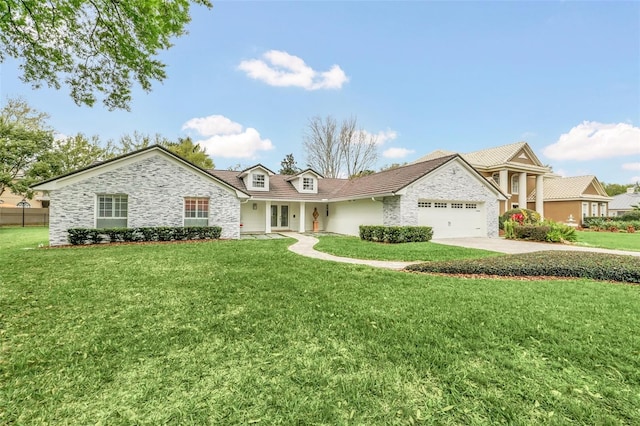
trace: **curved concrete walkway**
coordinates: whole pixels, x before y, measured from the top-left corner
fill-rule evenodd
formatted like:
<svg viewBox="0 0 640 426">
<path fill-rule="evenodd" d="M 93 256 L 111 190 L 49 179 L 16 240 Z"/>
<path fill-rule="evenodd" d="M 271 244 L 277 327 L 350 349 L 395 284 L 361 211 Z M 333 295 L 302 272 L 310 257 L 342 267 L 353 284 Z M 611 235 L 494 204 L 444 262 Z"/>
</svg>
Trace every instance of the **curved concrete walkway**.
<svg viewBox="0 0 640 426">
<path fill-rule="evenodd" d="M 523 241 L 507 240 L 503 238 L 453 238 L 432 240 L 432 242 L 441 244 L 481 249 L 510 254 L 527 253 L 531 252 L 552 250 L 594 252 L 633 256 L 640 257 L 640 252 L 594 248 L 561 244 L 542 243 Z M 401 270 L 410 264 L 423 263 L 419 262 L 385 261 L 348 258 L 317 251 L 313 247 L 320 241 L 314 237 L 292 232 L 283 232 L 279 234 L 298 240 L 293 245 L 289 246 L 289 250 L 303 256 L 324 260 L 353 264 L 366 265 L 374 267 L 395 270 Z"/>
<path fill-rule="evenodd" d="M 289 246 L 289 250 L 300 255 L 313 258 L 330 261 L 353 264 L 366 265 L 374 267 L 395 270 L 401 270 L 410 264 L 421 263 L 421 262 L 382 261 L 378 260 L 369 260 L 341 257 L 322 252 L 317 251 L 312 247 L 320 241 L 317 238 L 297 233 L 289 232 L 281 232 L 282 235 L 298 240 L 293 245 Z"/>
</svg>

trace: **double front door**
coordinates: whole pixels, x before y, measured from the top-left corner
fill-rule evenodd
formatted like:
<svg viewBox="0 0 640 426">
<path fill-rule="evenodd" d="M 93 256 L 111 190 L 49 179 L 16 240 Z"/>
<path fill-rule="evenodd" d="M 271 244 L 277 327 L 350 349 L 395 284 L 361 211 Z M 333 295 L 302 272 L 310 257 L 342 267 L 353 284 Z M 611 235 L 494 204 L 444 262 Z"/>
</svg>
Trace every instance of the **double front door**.
<svg viewBox="0 0 640 426">
<path fill-rule="evenodd" d="M 283 205 L 271 204 L 271 228 L 289 228 L 289 210 L 288 205 Z"/>
</svg>

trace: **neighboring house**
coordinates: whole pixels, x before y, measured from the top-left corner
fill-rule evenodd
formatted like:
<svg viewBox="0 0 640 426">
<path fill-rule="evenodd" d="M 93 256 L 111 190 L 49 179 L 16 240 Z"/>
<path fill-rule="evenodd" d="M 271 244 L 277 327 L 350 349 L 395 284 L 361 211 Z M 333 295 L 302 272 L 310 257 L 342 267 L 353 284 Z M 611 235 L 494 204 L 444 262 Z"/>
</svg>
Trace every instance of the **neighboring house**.
<svg viewBox="0 0 640 426">
<path fill-rule="evenodd" d="M 159 146 L 152 146 L 34 185 L 33 190 L 49 191 L 50 201 L 50 245 L 67 244 L 67 229 L 72 228 L 213 225 L 222 226 L 222 238 L 239 238 L 241 233 L 266 233 L 288 230 L 303 232 L 313 230 L 313 211 L 319 211 L 319 230 L 357 236 L 359 225 L 424 225 L 434 227 L 434 237 L 498 236 L 499 203 L 505 199 L 504 194 L 457 154 L 405 166 L 354 179 L 327 179 L 309 168 L 293 176 L 276 174 L 259 164 L 240 172 L 202 169 Z"/>
<path fill-rule="evenodd" d="M 612 201 L 609 202 L 609 216 L 621 216 L 625 214 L 634 210 L 634 206 L 640 207 L 640 193 L 635 191 L 634 187 L 627 188 L 627 193 L 620 194 L 612 197 Z"/>
<path fill-rule="evenodd" d="M 553 173 L 550 167 L 543 165 L 525 141 L 506 145 L 460 155 L 484 176 L 493 180 L 507 198 L 500 206 L 500 214 L 511 209 L 521 207 L 537 211 L 541 216 L 560 222 L 569 222 L 570 215 L 576 222 L 583 216 L 606 216 L 608 203 L 611 199 L 595 176 L 561 178 Z M 454 154 L 453 152 L 438 150 L 418 159 L 415 163 Z"/>
<path fill-rule="evenodd" d="M 0 197 L 0 208 L 19 208 L 23 207 L 23 202 L 25 208 L 49 208 L 49 197 L 45 194 L 41 192 L 36 192 L 31 199 L 25 197 L 14 193 L 9 189 L 7 188 Z"/>
<path fill-rule="evenodd" d="M 550 177 L 544 179 L 544 201 L 545 217 L 560 222 L 569 222 L 569 217 L 573 218 L 579 224 L 584 217 L 606 216 L 611 197 L 608 196 L 604 188 L 595 176 L 559 177 Z M 529 196 L 529 206 L 534 206 L 536 198 L 535 193 Z"/>
</svg>

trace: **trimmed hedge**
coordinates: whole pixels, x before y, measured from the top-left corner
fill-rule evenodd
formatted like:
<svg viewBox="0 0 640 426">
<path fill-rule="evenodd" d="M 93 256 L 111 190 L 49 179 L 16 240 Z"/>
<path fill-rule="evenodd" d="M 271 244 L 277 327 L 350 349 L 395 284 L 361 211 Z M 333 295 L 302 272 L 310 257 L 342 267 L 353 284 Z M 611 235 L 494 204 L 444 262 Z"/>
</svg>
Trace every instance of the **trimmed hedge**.
<svg viewBox="0 0 640 426">
<path fill-rule="evenodd" d="M 455 261 L 433 262 L 411 265 L 405 268 L 407 271 L 458 274 L 482 274 L 504 276 L 552 276 L 570 278 L 583 278 L 633 283 L 640 283 L 640 263 L 637 257 L 578 251 L 545 251 L 540 252 L 475 259 L 468 259 Z"/>
<path fill-rule="evenodd" d="M 72 228 L 67 230 L 68 234 L 68 241 L 73 245 L 96 244 L 103 242 L 137 242 L 160 241 L 192 240 L 201 239 L 216 239 L 220 238 L 222 228 L 218 226 L 208 226 L 206 227 L 151 227 L 129 228 L 104 228 L 100 229 L 78 228 Z"/>
<path fill-rule="evenodd" d="M 547 241 L 547 234 L 551 231 L 551 227 L 546 225 L 517 225 L 513 228 L 515 239 L 521 239 L 535 241 Z"/>
<path fill-rule="evenodd" d="M 362 240 L 377 242 L 392 243 L 423 242 L 430 241 L 433 235 L 432 227 L 423 226 L 389 226 L 361 225 L 359 228 L 359 235 Z"/>
</svg>

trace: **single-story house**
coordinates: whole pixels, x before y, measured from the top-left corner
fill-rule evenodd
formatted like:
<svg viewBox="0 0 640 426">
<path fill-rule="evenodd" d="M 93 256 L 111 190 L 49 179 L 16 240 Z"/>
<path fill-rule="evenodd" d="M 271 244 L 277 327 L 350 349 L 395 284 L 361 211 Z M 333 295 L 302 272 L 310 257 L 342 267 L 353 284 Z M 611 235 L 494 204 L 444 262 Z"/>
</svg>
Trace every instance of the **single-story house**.
<svg viewBox="0 0 640 426">
<path fill-rule="evenodd" d="M 500 205 L 500 215 L 508 210 L 521 207 L 536 211 L 543 217 L 559 222 L 572 223 L 570 218 L 578 222 L 580 217 L 593 216 L 606 216 L 608 204 L 611 199 L 595 176 L 562 177 L 554 173 L 549 166 L 543 164 L 525 141 L 493 147 L 460 155 L 485 177 L 494 181 L 506 198 Z M 456 154 L 451 151 L 437 150 L 418 159 L 414 163 Z"/>
<path fill-rule="evenodd" d="M 627 193 L 620 194 L 612 197 L 612 201 L 609 202 L 609 216 L 621 216 L 625 214 L 634 210 L 634 206 L 640 207 L 640 192 L 635 192 L 635 187 L 627 188 Z"/>
<path fill-rule="evenodd" d="M 353 179 L 328 179 L 309 168 L 295 175 L 280 175 L 259 164 L 242 171 L 204 170 L 159 146 L 155 145 L 34 185 L 32 189 L 48 192 L 50 200 L 50 245 L 67 244 L 67 229 L 72 228 L 214 225 L 222 227 L 222 238 L 239 238 L 242 233 L 267 233 L 289 230 L 304 232 L 313 230 L 316 215 L 318 230 L 358 236 L 359 225 L 424 225 L 433 227 L 435 238 L 484 236 L 498 237 L 499 204 L 506 196 L 460 156 L 456 154 L 408 165 Z"/>
</svg>

